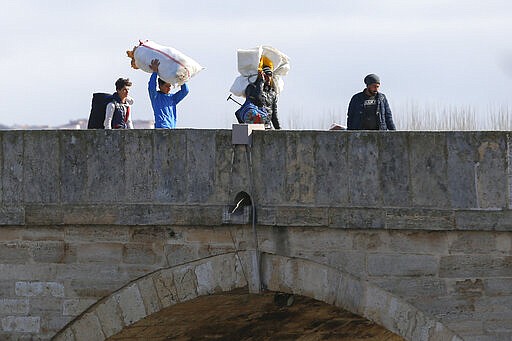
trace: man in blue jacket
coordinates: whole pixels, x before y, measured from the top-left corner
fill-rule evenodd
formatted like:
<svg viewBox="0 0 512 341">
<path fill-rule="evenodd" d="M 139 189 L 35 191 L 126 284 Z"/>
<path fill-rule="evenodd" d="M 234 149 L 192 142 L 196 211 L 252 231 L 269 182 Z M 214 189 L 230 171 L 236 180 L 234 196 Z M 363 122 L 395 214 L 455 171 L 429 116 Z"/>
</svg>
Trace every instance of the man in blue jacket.
<svg viewBox="0 0 512 341">
<path fill-rule="evenodd" d="M 151 61 L 150 67 L 153 72 L 148 83 L 148 91 L 154 113 L 155 121 L 155 128 L 162 128 L 171 129 L 176 128 L 177 115 L 176 112 L 176 106 L 189 92 L 188 84 L 183 84 L 178 92 L 171 94 L 171 85 L 158 77 L 158 91 L 156 90 L 158 69 L 160 63 L 158 59 L 155 59 Z"/>
<path fill-rule="evenodd" d="M 351 100 L 348 108 L 347 127 L 348 130 L 396 130 L 392 117 L 391 109 L 385 95 L 378 92 L 380 85 L 380 80 L 378 76 L 374 74 L 369 74 L 364 79 L 366 87 L 363 91 L 354 95 Z"/>
</svg>

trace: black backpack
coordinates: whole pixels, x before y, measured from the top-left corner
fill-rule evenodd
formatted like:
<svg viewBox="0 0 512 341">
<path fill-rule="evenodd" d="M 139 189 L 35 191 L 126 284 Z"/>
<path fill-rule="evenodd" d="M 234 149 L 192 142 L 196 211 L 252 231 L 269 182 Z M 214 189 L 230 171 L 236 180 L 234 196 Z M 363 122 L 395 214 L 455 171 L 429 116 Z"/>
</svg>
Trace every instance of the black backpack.
<svg viewBox="0 0 512 341">
<path fill-rule="evenodd" d="M 93 95 L 90 114 L 87 129 L 104 129 L 104 123 L 107 104 L 113 101 L 113 95 L 108 93 L 94 93 Z"/>
</svg>

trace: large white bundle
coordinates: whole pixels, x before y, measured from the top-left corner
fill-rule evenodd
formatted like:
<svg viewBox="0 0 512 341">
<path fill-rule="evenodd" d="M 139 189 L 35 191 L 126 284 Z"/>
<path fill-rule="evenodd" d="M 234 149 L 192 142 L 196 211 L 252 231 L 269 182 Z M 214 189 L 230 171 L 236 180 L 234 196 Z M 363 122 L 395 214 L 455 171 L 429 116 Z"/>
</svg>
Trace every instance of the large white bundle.
<svg viewBox="0 0 512 341">
<path fill-rule="evenodd" d="M 285 54 L 274 48 L 269 46 L 263 46 L 262 56 L 267 58 L 271 60 L 274 66 L 273 70 L 274 76 L 286 76 L 290 70 L 289 57 L 285 55 Z"/>
<path fill-rule="evenodd" d="M 276 92 L 279 93 L 283 90 L 284 84 L 283 76 L 287 75 L 290 69 L 289 59 L 285 54 L 274 48 L 269 46 L 261 46 L 251 49 L 237 49 L 238 70 L 240 74 L 235 80 L 230 90 L 230 92 L 239 97 L 245 97 L 245 89 L 249 83 L 255 82 L 262 62 L 262 57 L 268 63 L 272 64 L 273 72 L 273 81 Z"/>
<path fill-rule="evenodd" d="M 237 52 L 238 69 L 239 73 L 243 76 L 249 76 L 254 75 L 258 73 L 258 68 L 263 51 L 262 46 L 250 49 L 238 49 Z"/>
<path fill-rule="evenodd" d="M 150 40 L 143 41 L 131 51 L 127 51 L 128 56 L 132 59 L 132 68 L 139 69 L 149 73 L 153 72 L 150 67 L 152 59 L 158 59 L 160 63 L 158 73 L 160 78 L 174 86 L 182 85 L 199 72 L 204 69 L 201 65 L 191 58 L 174 48 L 160 45 Z"/>
</svg>

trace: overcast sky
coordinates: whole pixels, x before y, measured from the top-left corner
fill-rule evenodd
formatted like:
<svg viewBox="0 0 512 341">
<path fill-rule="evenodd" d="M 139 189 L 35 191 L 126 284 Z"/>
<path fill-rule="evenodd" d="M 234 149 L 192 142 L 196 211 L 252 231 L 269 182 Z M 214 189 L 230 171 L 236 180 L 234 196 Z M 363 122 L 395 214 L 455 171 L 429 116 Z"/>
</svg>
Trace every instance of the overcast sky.
<svg viewBox="0 0 512 341">
<path fill-rule="evenodd" d="M 237 75 L 236 49 L 269 44 L 290 56 L 291 68 L 279 101 L 279 117 L 284 128 L 290 127 L 289 121 L 310 120 L 313 128 L 325 128 L 331 114 L 337 115 L 335 120 L 345 124 L 346 109 L 352 95 L 364 88 L 363 77 L 370 72 L 381 76 L 381 91 L 386 94 L 397 118 L 406 103 L 464 106 L 471 105 L 483 116 L 490 106 L 507 105 L 511 102 L 509 86 L 512 80 L 512 0 L 465 1 L 435 0 L 344 1 L 324 0 L 260 0 L 251 2 L 236 0 L 125 1 L 1 0 L 0 35 L 2 40 L 0 54 L 0 124 L 61 125 L 73 119 L 88 117 L 92 92 L 113 92 L 115 79 L 128 76 L 134 83 L 131 94 L 135 101 L 133 118 L 150 120 L 153 116 L 147 92 L 148 74 L 131 68 L 125 52 L 137 45 L 139 39 L 149 39 L 179 49 L 207 68 L 189 81 L 190 93 L 178 107 L 178 127 L 227 128 L 235 121 L 233 113 L 238 105 L 226 101 L 231 86 Z"/>
</svg>

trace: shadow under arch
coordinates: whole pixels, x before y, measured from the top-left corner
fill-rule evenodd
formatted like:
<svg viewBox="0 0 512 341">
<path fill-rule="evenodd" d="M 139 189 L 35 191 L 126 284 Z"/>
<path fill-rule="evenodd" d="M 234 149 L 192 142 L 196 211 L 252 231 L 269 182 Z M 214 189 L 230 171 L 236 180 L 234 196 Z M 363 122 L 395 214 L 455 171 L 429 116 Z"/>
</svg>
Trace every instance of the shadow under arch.
<svg viewBox="0 0 512 341">
<path fill-rule="evenodd" d="M 249 279 L 254 278 L 251 273 L 252 251 L 244 251 L 223 254 L 159 270 L 133 281 L 90 307 L 67 325 L 51 339 L 55 341 L 97 341 L 102 341 L 120 332 L 125 328 L 146 317 L 172 305 L 199 297 L 252 286 Z M 370 320 L 407 340 L 422 341 L 435 340 L 462 341 L 462 338 L 439 322 L 403 300 L 369 283 L 337 269 L 307 260 L 263 253 L 261 266 L 263 286 L 270 291 L 283 292 L 309 297 L 344 309 Z"/>
</svg>

